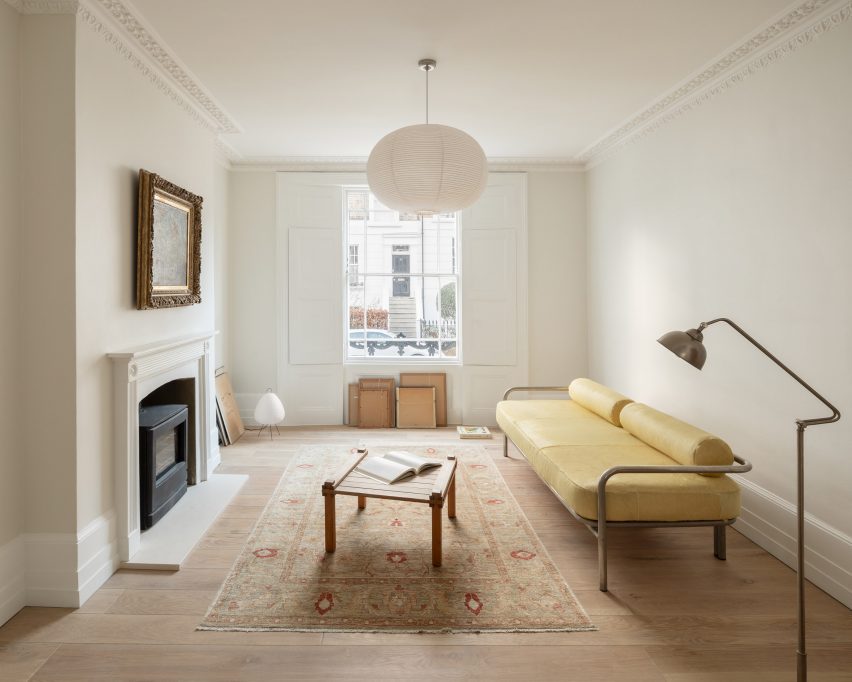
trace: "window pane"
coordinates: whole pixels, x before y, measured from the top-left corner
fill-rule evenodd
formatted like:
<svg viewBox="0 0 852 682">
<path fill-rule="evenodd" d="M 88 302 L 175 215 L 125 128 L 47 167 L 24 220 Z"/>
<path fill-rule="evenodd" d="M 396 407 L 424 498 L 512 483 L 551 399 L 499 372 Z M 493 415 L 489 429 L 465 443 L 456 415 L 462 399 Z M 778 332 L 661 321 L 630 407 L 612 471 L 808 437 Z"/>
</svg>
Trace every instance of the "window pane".
<svg viewBox="0 0 852 682">
<path fill-rule="evenodd" d="M 455 299 L 445 300 L 449 294 L 441 288 L 448 285 L 455 292 L 457 260 L 455 249 L 458 225 L 456 214 L 423 218 L 394 211 L 385 207 L 370 194 L 360 189 L 347 190 L 347 245 L 345 250 L 347 278 L 347 299 L 349 315 L 346 358 L 381 358 L 383 362 L 411 359 L 454 358 L 457 310 Z"/>
</svg>

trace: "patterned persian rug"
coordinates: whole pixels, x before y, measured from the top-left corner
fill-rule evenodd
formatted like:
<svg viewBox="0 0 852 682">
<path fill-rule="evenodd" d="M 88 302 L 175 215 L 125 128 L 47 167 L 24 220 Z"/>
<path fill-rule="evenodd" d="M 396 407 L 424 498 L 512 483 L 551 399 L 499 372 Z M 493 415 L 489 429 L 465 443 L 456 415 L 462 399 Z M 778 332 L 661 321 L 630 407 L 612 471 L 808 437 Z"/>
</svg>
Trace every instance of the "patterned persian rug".
<svg viewBox="0 0 852 682">
<path fill-rule="evenodd" d="M 431 519 L 429 505 L 368 498 L 366 509 L 359 512 L 355 496 L 337 496 L 337 550 L 331 555 L 324 552 L 324 511 L 321 485 L 351 453 L 345 449 L 310 445 L 298 451 L 199 629 L 243 631 L 395 632 L 526 632 L 596 630 L 551 560 L 486 451 L 479 446 L 405 447 L 410 452 L 444 460 L 449 453 L 457 456 L 457 518 L 449 521 L 443 509 L 443 565 L 436 569 L 431 562 Z M 370 455 L 379 455 L 394 447 L 371 448 Z"/>
</svg>

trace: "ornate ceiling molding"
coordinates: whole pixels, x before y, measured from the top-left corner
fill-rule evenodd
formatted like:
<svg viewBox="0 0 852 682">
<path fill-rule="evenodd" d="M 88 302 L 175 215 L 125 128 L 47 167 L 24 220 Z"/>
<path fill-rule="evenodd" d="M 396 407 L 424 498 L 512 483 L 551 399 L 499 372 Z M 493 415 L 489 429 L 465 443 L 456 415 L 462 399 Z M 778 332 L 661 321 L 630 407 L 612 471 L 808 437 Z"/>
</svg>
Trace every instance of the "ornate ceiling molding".
<svg viewBox="0 0 852 682">
<path fill-rule="evenodd" d="M 488 166 L 490 171 L 499 172 L 513 172 L 517 171 L 536 172 L 582 172 L 585 168 L 585 164 L 573 158 L 567 157 L 488 157 Z"/>
<path fill-rule="evenodd" d="M 127 0 L 90 0 L 91 4 L 98 3 L 113 26 L 121 31 L 132 46 L 144 53 L 160 73 L 160 77 L 170 80 L 178 86 L 184 96 L 197 107 L 212 121 L 217 132 L 222 133 L 236 133 L 242 130 L 189 70 L 171 51 L 153 29 L 139 16 L 137 12 Z M 82 4 L 82 13 L 93 14 L 84 4 Z M 130 52 L 130 46 L 125 46 L 120 52 Z M 119 40 L 113 31 L 112 42 Z"/>
<path fill-rule="evenodd" d="M 29 15 L 36 14 L 75 14 L 78 9 L 78 0 L 6 0 L 7 4 L 20 13 Z"/>
<path fill-rule="evenodd" d="M 148 60 L 144 55 L 140 55 L 123 37 L 110 20 L 100 13 L 93 5 L 81 4 L 78 11 L 79 20 L 104 39 L 119 55 L 127 60 L 149 80 L 155 88 L 164 94 L 187 113 L 198 123 L 214 135 L 220 132 L 220 128 L 197 103 L 188 99 L 178 86 L 172 84 L 172 80 L 164 76 L 160 68 Z"/>
<path fill-rule="evenodd" d="M 367 157 L 238 157 L 230 157 L 230 168 L 239 171 L 321 172 L 366 172 Z M 567 158 L 492 157 L 488 159 L 488 167 L 491 172 L 582 172 L 584 165 Z"/>
<path fill-rule="evenodd" d="M 747 37 L 743 41 L 691 76 L 573 158 L 489 158 L 489 169 L 497 171 L 582 171 L 608 158 L 621 148 L 645 137 L 669 122 L 815 40 L 852 17 L 852 0 L 805 0 Z M 99 34 L 159 89 L 216 136 L 216 155 L 221 163 L 236 170 L 329 171 L 363 171 L 366 165 L 366 157 L 244 157 L 222 139 L 221 134 L 242 132 L 239 126 L 144 20 L 127 0 L 4 0 L 20 14 L 77 14 L 87 26 Z"/>
<path fill-rule="evenodd" d="M 5 0 L 9 5 L 22 14 L 77 14 L 83 23 L 100 35 L 124 57 L 147 77 L 156 87 L 189 113 L 201 124 L 215 134 L 243 132 L 240 127 L 188 69 L 170 50 L 152 28 L 144 22 L 129 2 L 120 0 Z"/>
<path fill-rule="evenodd" d="M 575 160 L 590 167 L 608 158 L 618 149 L 642 138 L 678 116 L 701 104 L 816 39 L 852 17 L 852 3 L 848 0 L 807 0 L 784 13 L 781 17 L 754 33 L 709 65 L 690 77 L 610 133 L 581 152 Z"/>
</svg>

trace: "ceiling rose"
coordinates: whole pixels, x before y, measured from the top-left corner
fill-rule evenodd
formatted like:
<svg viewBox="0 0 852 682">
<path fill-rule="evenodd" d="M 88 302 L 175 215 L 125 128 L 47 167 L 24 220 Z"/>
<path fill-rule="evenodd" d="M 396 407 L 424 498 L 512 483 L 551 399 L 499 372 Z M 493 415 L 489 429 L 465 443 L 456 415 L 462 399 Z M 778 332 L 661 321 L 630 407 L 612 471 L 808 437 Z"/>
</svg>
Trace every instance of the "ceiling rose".
<svg viewBox="0 0 852 682">
<path fill-rule="evenodd" d="M 428 123 L 428 73 L 436 67 L 435 60 L 423 59 L 418 62 L 419 67 L 426 72 L 426 123 L 404 127 L 389 133 L 374 146 L 367 163 L 367 177 L 370 190 L 385 206 L 400 211 L 428 215 L 458 211 L 474 203 L 483 192 L 487 181 L 487 162 L 485 154 L 475 139 L 463 131 L 446 125 Z"/>
</svg>

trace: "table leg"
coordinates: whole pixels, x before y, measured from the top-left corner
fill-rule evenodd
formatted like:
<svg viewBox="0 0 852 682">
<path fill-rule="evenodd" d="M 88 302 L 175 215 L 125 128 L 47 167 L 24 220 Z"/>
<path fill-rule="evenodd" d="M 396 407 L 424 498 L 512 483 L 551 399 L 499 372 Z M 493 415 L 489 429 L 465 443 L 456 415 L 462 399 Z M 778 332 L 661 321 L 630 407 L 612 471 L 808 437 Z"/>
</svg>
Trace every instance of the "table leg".
<svg viewBox="0 0 852 682">
<path fill-rule="evenodd" d="M 336 548 L 336 540 L 335 495 L 332 493 L 324 496 L 325 500 L 325 544 L 326 552 L 334 552 Z"/>
<path fill-rule="evenodd" d="M 365 509 L 366 507 L 366 496 L 363 496 L 359 495 L 358 497 L 357 495 L 358 505 L 358 509 Z"/>
<path fill-rule="evenodd" d="M 434 504 L 431 508 L 432 510 L 432 562 L 434 567 L 440 567 L 442 563 L 442 507 Z"/>
<path fill-rule="evenodd" d="M 455 472 L 450 482 L 450 485 L 447 496 L 448 512 L 448 518 L 456 518 L 456 489 Z"/>
</svg>

